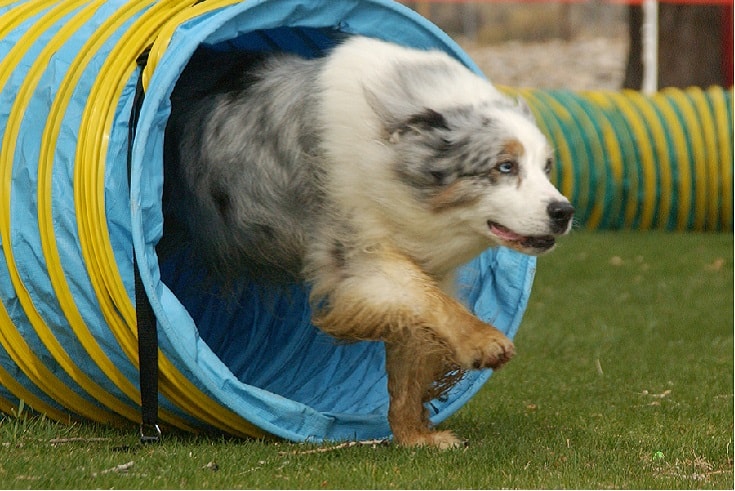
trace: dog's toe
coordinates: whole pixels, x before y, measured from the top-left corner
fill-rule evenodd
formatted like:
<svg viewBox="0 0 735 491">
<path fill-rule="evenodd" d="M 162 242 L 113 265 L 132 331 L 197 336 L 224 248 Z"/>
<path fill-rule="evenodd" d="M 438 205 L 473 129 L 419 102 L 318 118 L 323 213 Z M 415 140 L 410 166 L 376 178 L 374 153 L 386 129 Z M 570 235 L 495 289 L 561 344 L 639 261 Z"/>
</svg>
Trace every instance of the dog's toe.
<svg viewBox="0 0 735 491">
<path fill-rule="evenodd" d="M 508 338 L 498 331 L 486 329 L 467 339 L 465 345 L 466 349 L 459 348 L 457 354 L 457 361 L 466 368 L 473 369 L 479 369 L 488 368 L 497 369 L 509 361 L 515 355 L 515 349 L 513 343 Z"/>
<path fill-rule="evenodd" d="M 485 356 L 483 361 L 482 368 L 487 368 L 498 369 L 510 360 L 515 355 L 515 348 L 512 342 L 506 338 L 497 343 L 489 349 L 484 352 Z"/>
<path fill-rule="evenodd" d="M 431 445 L 442 450 L 466 447 L 466 441 L 461 440 L 450 431 L 437 431 L 430 434 L 431 436 Z"/>
<path fill-rule="evenodd" d="M 459 448 L 466 446 L 466 442 L 457 438 L 451 431 L 446 430 L 442 431 L 421 432 L 410 436 L 405 436 L 396 442 L 400 445 L 408 447 L 431 447 L 444 450 Z"/>
</svg>

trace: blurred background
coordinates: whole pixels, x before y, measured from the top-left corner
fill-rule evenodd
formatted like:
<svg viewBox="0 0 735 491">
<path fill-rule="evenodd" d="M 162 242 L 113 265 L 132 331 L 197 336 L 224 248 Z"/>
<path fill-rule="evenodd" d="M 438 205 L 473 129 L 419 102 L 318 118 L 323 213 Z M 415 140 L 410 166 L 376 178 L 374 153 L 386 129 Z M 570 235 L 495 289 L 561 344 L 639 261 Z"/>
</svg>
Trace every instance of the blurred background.
<svg viewBox="0 0 735 491">
<path fill-rule="evenodd" d="M 640 89 L 643 77 L 642 42 L 643 11 L 640 1 L 608 0 L 525 1 L 499 0 L 425 0 L 402 2 L 442 28 L 460 44 L 494 83 L 516 87 L 563 88 L 574 90 L 618 89 L 625 88 Z M 658 87 L 721 86 L 730 87 L 733 83 L 733 0 L 670 0 L 658 3 Z"/>
</svg>

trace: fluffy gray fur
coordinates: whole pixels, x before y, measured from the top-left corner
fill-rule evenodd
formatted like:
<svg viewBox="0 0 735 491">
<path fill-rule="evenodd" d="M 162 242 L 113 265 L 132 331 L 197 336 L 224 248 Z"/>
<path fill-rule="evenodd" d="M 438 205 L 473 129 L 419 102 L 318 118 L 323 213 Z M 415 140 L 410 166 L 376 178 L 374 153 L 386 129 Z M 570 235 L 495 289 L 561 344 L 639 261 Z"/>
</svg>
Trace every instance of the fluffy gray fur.
<svg viewBox="0 0 735 491">
<path fill-rule="evenodd" d="M 239 53 L 222 53 L 202 49 L 197 52 L 183 73 L 172 96 L 172 112 L 166 129 L 165 186 L 165 204 L 166 226 L 162 248 L 167 248 L 166 241 L 182 242 L 182 237 L 188 236 L 197 254 L 204 259 L 213 274 L 228 279 L 249 275 L 279 280 L 297 277 L 301 269 L 306 237 L 324 202 L 319 184 L 320 161 L 319 128 L 314 127 L 312 115 L 320 62 L 283 54 L 265 58 Z"/>
</svg>

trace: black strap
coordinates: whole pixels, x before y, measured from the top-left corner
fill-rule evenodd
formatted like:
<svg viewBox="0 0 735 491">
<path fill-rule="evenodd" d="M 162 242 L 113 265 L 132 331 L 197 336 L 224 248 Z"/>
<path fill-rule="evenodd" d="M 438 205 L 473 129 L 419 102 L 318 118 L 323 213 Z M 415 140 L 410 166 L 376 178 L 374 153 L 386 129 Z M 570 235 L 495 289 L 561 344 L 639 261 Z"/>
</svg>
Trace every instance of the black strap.
<svg viewBox="0 0 735 491">
<path fill-rule="evenodd" d="M 158 345 L 157 323 L 155 315 L 144 287 L 135 253 L 133 253 L 133 258 L 135 289 L 136 317 L 138 336 L 139 370 L 139 384 L 141 399 L 141 414 L 140 437 L 141 443 L 150 443 L 160 441 L 161 431 L 158 425 Z M 129 124 L 127 158 L 128 183 L 130 183 L 132 158 L 132 149 L 135 138 L 139 116 L 145 95 L 142 80 L 142 73 L 148 59 L 148 49 L 138 57 L 137 61 L 140 71 L 136 86 L 136 90 Z"/>
<path fill-rule="evenodd" d="M 161 431 L 158 425 L 158 343 L 156 318 L 145 290 L 141 279 L 139 269 L 136 261 L 134 261 L 135 275 L 136 318 L 138 334 L 139 370 L 139 383 L 141 399 L 141 414 L 140 437 L 141 443 L 147 443 L 156 442 L 160 439 Z"/>
</svg>

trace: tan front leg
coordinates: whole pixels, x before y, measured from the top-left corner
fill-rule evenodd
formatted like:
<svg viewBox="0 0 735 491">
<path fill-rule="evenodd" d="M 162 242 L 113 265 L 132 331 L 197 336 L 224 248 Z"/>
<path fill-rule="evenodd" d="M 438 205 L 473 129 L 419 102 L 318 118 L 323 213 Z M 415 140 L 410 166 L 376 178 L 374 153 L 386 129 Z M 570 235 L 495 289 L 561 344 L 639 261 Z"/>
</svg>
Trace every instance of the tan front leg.
<svg viewBox="0 0 735 491">
<path fill-rule="evenodd" d="M 436 283 L 415 264 L 403 256 L 386 250 L 374 251 L 362 261 L 351 264 L 348 270 L 342 272 L 341 279 L 328 289 L 318 283 L 314 291 L 326 293 L 321 304 L 314 317 L 315 324 L 326 332 L 340 338 L 355 340 L 378 340 L 386 342 L 386 366 L 390 399 L 389 421 L 397 443 L 410 446 L 429 445 L 445 448 L 459 445 L 459 440 L 450 432 L 431 432 L 424 403 L 429 401 L 431 384 L 442 377 L 454 363 L 464 369 L 475 369 L 485 367 L 498 368 L 512 357 L 514 350 L 512 342 L 494 327 L 479 320 L 457 301 L 444 293 Z"/>
<path fill-rule="evenodd" d="M 507 362 L 514 354 L 514 346 L 508 338 L 494 327 L 483 322 L 473 315 L 459 302 L 444 292 L 437 283 L 408 258 L 385 248 L 381 248 L 353 261 L 342 273 L 340 280 L 326 288 L 317 284 L 314 291 L 323 292 L 323 303 L 314 316 L 314 323 L 326 332 L 340 338 L 356 340 L 380 340 L 388 342 L 404 342 L 420 332 L 428 331 L 436 340 L 447 348 L 454 362 L 464 369 L 497 368 Z"/>
<path fill-rule="evenodd" d="M 400 445 L 409 446 L 434 446 L 440 448 L 451 448 L 461 446 L 461 441 L 450 431 L 431 431 L 429 423 L 429 415 L 425 405 L 429 398 L 429 390 L 434 381 L 444 375 L 445 367 L 445 356 L 430 347 L 425 353 L 419 344 L 406 344 L 417 340 L 407 340 L 407 343 L 386 343 L 386 368 L 388 376 L 388 388 L 390 399 L 388 419 L 394 435 L 394 441 Z"/>
</svg>

